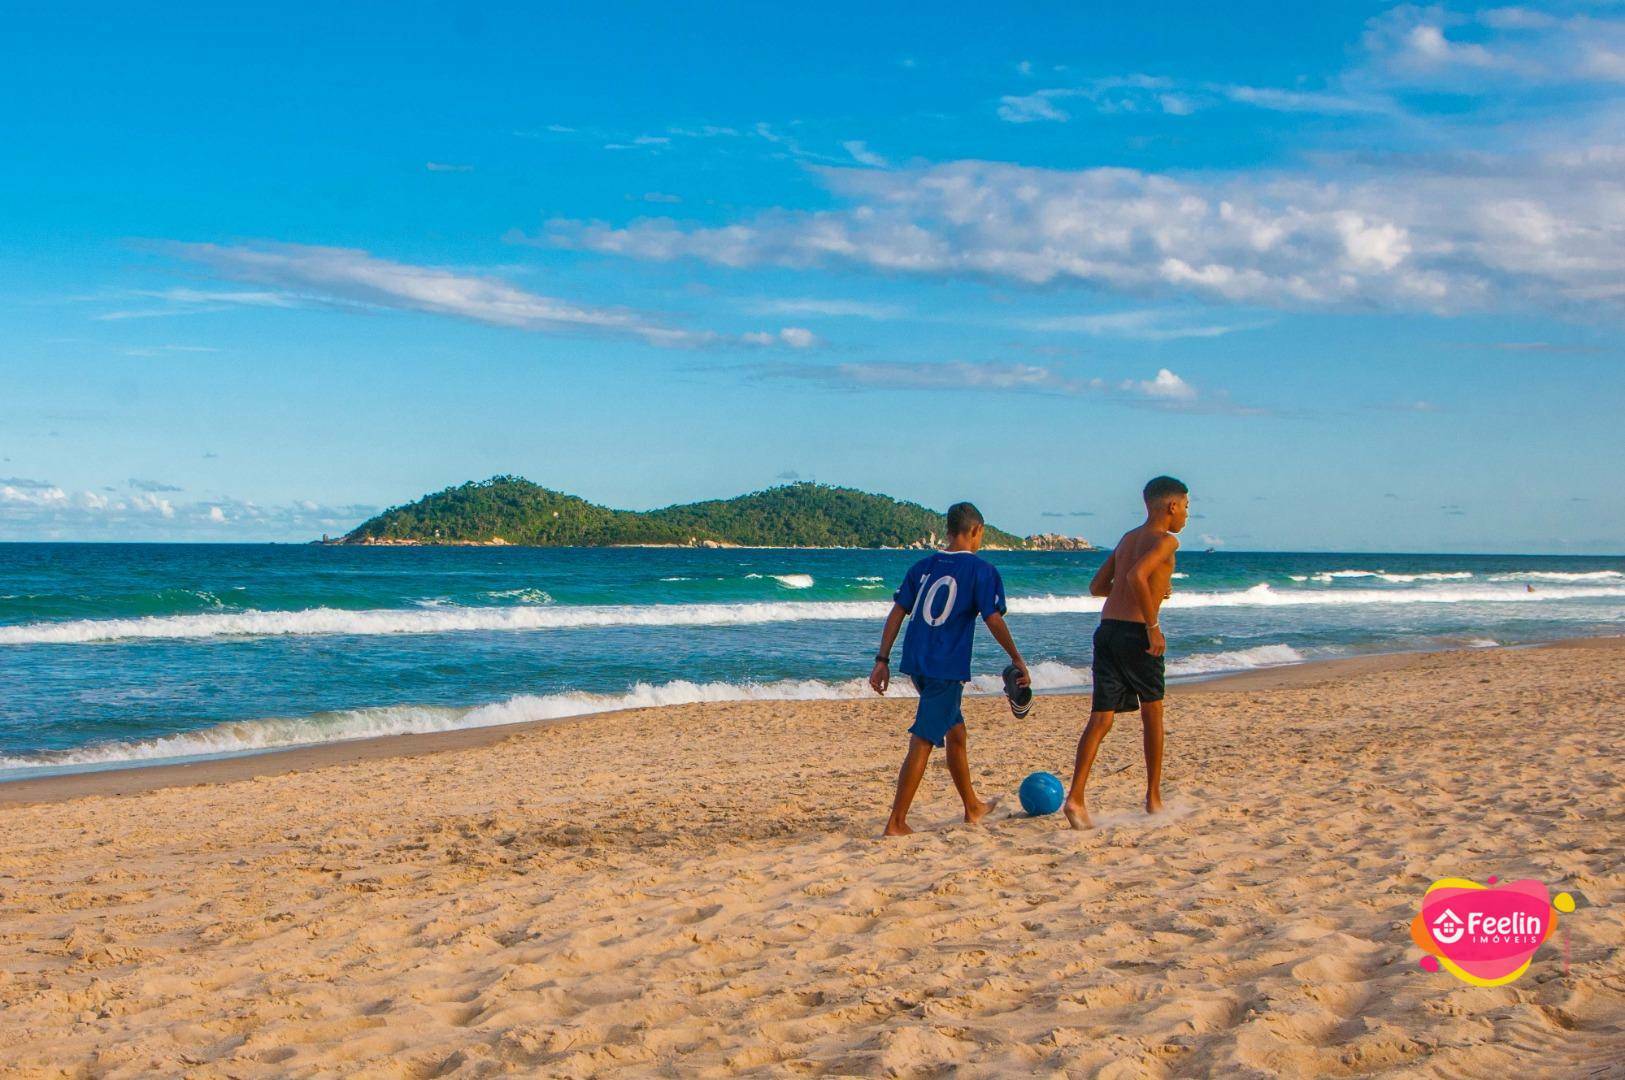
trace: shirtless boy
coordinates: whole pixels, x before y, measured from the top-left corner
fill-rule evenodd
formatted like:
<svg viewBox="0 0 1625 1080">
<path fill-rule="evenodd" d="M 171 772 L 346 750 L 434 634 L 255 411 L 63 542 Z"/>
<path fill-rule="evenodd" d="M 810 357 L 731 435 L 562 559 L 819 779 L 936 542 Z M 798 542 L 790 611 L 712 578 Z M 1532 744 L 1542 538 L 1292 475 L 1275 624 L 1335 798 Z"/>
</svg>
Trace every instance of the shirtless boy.
<svg viewBox="0 0 1625 1080">
<path fill-rule="evenodd" d="M 1173 477 L 1159 476 L 1145 486 L 1146 523 L 1125 534 L 1092 580 L 1090 594 L 1106 597 L 1101 622 L 1093 637 L 1093 695 L 1091 716 L 1079 742 L 1071 789 L 1063 807 L 1068 823 L 1077 830 L 1093 826 L 1086 807 L 1086 784 L 1100 744 L 1112 726 L 1116 712 L 1140 710 L 1147 770 L 1146 811 L 1154 814 L 1162 808 L 1160 786 L 1163 739 L 1164 655 L 1166 642 L 1158 621 L 1161 603 L 1169 594 L 1178 543 L 1176 536 L 1186 524 L 1190 506 L 1187 486 Z"/>
</svg>

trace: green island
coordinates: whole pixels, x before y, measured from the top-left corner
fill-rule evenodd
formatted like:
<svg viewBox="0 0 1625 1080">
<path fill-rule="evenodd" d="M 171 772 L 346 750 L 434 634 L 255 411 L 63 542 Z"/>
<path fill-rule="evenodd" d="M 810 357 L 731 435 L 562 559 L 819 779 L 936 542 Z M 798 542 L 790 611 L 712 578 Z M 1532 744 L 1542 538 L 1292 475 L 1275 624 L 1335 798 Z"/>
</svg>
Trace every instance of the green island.
<svg viewBox="0 0 1625 1080">
<path fill-rule="evenodd" d="M 378 514 L 344 536 L 320 542 L 351 545 L 614 546 L 928 548 L 941 544 L 945 531 L 945 516 L 924 506 L 858 490 L 806 482 L 793 483 L 727 499 L 681 504 L 644 512 L 611 509 L 536 484 L 515 475 L 456 485 Z M 1087 540 L 1055 536 L 1021 537 L 988 524 L 984 546 L 1002 549 L 1089 549 Z"/>
</svg>

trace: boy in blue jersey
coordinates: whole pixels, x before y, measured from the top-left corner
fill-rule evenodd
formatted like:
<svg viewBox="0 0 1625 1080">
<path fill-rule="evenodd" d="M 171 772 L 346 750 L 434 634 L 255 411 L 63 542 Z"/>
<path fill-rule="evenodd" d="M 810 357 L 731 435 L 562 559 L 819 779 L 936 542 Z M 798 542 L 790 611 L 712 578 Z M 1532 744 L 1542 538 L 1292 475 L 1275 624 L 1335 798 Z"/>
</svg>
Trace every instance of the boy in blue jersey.
<svg viewBox="0 0 1625 1080">
<path fill-rule="evenodd" d="M 1003 618 L 1006 607 L 1002 581 L 995 567 L 975 555 L 982 542 L 985 520 L 974 505 L 963 501 L 950 507 L 947 516 L 948 547 L 921 560 L 910 569 L 894 597 L 894 606 L 886 621 L 869 685 L 883 695 L 890 684 L 890 651 L 904 618 L 912 614 L 904 641 L 901 671 L 911 678 L 919 694 L 919 705 L 884 836 L 901 836 L 912 832 L 905 819 L 934 747 L 946 747 L 949 772 L 964 805 L 965 820 L 972 824 L 988 816 L 998 799 L 983 801 L 975 792 L 970 775 L 961 702 L 965 682 L 969 680 L 975 620 L 979 614 L 1019 671 L 1018 685 L 1027 686 L 1031 679 Z"/>
</svg>

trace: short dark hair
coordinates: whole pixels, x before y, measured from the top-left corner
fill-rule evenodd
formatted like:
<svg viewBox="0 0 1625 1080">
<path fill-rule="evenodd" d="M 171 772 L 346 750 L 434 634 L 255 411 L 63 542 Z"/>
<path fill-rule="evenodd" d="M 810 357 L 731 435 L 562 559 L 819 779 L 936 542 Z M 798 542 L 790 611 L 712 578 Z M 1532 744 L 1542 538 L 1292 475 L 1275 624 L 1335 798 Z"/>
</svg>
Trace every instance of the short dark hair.
<svg viewBox="0 0 1625 1080">
<path fill-rule="evenodd" d="M 1164 498 L 1188 495 L 1189 490 L 1185 484 L 1177 479 L 1170 476 L 1163 475 L 1154 478 L 1145 485 L 1143 492 L 1144 501 L 1149 504 Z"/>
<path fill-rule="evenodd" d="M 970 502 L 958 502 L 949 507 L 946 517 L 947 536 L 959 536 L 967 533 L 976 526 L 984 525 L 985 521 L 980 511 Z"/>
</svg>

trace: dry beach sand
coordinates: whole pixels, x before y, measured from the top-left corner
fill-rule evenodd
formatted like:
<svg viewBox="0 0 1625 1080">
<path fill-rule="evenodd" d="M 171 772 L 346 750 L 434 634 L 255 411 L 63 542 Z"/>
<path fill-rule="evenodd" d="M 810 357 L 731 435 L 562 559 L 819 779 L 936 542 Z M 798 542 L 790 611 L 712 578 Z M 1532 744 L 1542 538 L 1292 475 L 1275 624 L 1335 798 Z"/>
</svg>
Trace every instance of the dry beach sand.
<svg viewBox="0 0 1625 1080">
<path fill-rule="evenodd" d="M 1083 835 L 1000 811 L 990 828 L 953 825 L 956 805 L 938 754 L 905 841 L 878 841 L 911 702 L 727 703 L 598 716 L 562 724 L 252 763 L 147 775 L 143 783 L 192 783 L 114 796 L 108 778 L 6 786 L 0 817 L 0 1074 L 25 1076 L 943 1075 L 1176 1076 L 1619 1076 L 1625 1068 L 1625 873 L 1621 873 L 1625 639 L 1555 647 L 1416 656 L 1261 673 L 1175 693 L 1170 703 L 1165 816 L 1137 814 L 1142 778 L 1137 718 L 1122 717 L 1103 748 L 1092 803 L 1101 828 Z M 1406 928 L 1425 887 L 1438 876 L 1537 877 L 1582 899 L 1519 983 L 1487 990 L 1421 971 Z M 1011 792 L 1032 768 L 1067 774 L 1087 700 L 1046 696 L 1028 720 L 1014 721 L 999 698 L 970 700 L 972 763 L 987 792 Z"/>
</svg>

